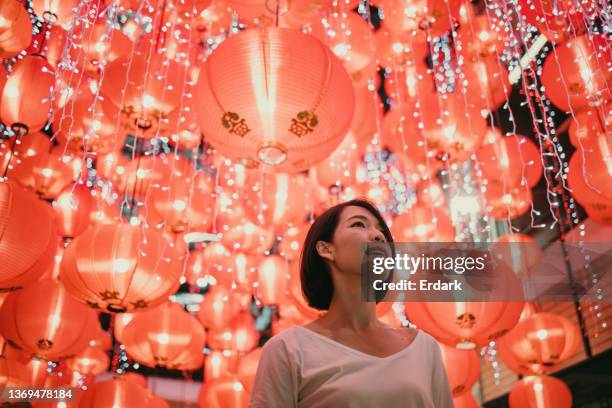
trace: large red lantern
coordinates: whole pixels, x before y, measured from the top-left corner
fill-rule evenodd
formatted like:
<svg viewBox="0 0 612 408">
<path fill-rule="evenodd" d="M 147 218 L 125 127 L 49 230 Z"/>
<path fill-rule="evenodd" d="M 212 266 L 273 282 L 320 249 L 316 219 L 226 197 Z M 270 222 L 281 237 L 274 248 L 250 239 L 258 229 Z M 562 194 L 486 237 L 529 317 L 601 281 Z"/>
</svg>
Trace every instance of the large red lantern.
<svg viewBox="0 0 612 408">
<path fill-rule="evenodd" d="M 556 47 L 554 51 L 549 54 L 544 63 L 541 79 L 546 96 L 558 107 L 567 112 L 591 106 L 597 106 L 610 100 L 608 85 L 612 80 L 612 57 L 609 51 L 608 41 L 604 35 L 578 36 L 561 45 Z"/>
<path fill-rule="evenodd" d="M 516 325 L 523 309 L 524 303 L 520 302 L 412 302 L 406 304 L 406 310 L 409 320 L 420 328 L 428 332 L 438 340 L 448 345 L 463 349 L 472 349 L 479 345 L 483 345 L 505 334 Z"/>
<path fill-rule="evenodd" d="M 127 353 L 138 362 L 150 367 L 161 366 L 173 369 L 194 369 L 202 366 L 203 352 L 206 336 L 203 328 L 193 316 L 183 310 L 181 306 L 175 303 L 168 302 L 158 307 L 138 314 L 124 329 L 122 336 Z"/>
<path fill-rule="evenodd" d="M 253 388 L 256 373 L 260 358 L 261 358 L 262 348 L 257 348 L 244 356 L 240 358 L 237 369 L 237 374 L 239 379 L 248 392 L 251 392 Z"/>
<path fill-rule="evenodd" d="M 249 401 L 249 395 L 237 376 L 233 375 L 227 375 L 220 378 L 209 381 L 205 381 L 200 391 L 199 400 L 200 406 L 210 408 L 247 408 Z"/>
<path fill-rule="evenodd" d="M 554 377 L 546 376 L 528 376 L 516 382 L 511 389 L 509 396 L 509 404 L 510 408 L 570 408 L 572 405 L 572 393 L 566 384 L 562 381 Z"/>
<path fill-rule="evenodd" d="M 78 408 L 103 408 L 126 407 L 149 406 L 151 395 L 146 388 L 132 381 L 119 377 L 115 377 L 112 379 L 96 383 L 89 387 L 83 394 L 79 400 Z"/>
<path fill-rule="evenodd" d="M 236 371 L 236 367 L 238 363 L 238 354 L 229 350 L 214 350 L 206 354 L 204 364 L 204 375 L 205 381 L 216 379 L 222 377 L 228 373 L 232 373 Z"/>
<path fill-rule="evenodd" d="M 209 142 L 224 156 L 244 162 L 248 167 L 260 167 L 267 171 L 302 171 L 321 161 L 339 145 L 350 125 L 355 104 L 352 84 L 340 60 L 316 38 L 290 29 L 267 27 L 247 30 L 230 37 L 219 46 L 202 66 L 197 87 L 197 106 L 201 129 Z"/>
<path fill-rule="evenodd" d="M 181 88 L 179 84 L 183 82 L 185 68 L 172 60 L 165 59 L 163 55 L 155 52 L 151 55 L 145 51 L 149 48 L 138 50 L 128 57 L 121 57 L 110 63 L 105 70 L 105 77 L 116 79 L 111 81 L 104 81 L 101 92 L 111 100 L 121 111 L 121 119 L 124 127 L 135 132 L 136 136 L 153 137 L 157 135 L 159 131 L 165 130 L 165 118 L 179 105 L 181 97 Z"/>
<path fill-rule="evenodd" d="M 286 297 L 288 286 L 288 276 L 289 272 L 288 265 L 288 261 L 277 255 L 271 255 L 262 259 L 258 268 L 258 280 L 257 295 L 264 304 L 279 304 L 283 303 Z"/>
<path fill-rule="evenodd" d="M 0 292 L 20 289 L 27 284 L 33 283 L 52 265 L 57 241 L 57 235 L 54 217 L 51 207 L 12 181 L 0 182 L 0 234 L 0 237 Z"/>
<path fill-rule="evenodd" d="M 472 61 L 486 59 L 491 59 L 497 63 L 497 59 L 503 52 L 505 47 L 504 40 L 505 31 L 500 21 L 486 14 L 477 16 L 473 16 L 467 24 L 462 24 L 457 33 L 456 41 L 458 45 L 458 51 Z"/>
<path fill-rule="evenodd" d="M 222 285 L 215 285 L 204 295 L 204 299 L 200 304 L 200 309 L 197 316 L 204 326 L 213 329 L 218 330 L 222 329 L 231 322 L 231 321 L 241 310 L 241 306 L 237 297 Z"/>
<path fill-rule="evenodd" d="M 446 369 L 448 379 L 452 392 L 453 398 L 465 393 L 469 393 L 472 387 L 478 380 L 480 372 L 480 361 L 477 352 L 473 350 L 462 350 L 440 344 L 444 364 Z"/>
<path fill-rule="evenodd" d="M 0 3 L 0 59 L 13 57 L 30 45 L 32 37 L 32 26 L 29 14 L 21 3 L 16 0 L 7 0 Z"/>
<path fill-rule="evenodd" d="M 110 362 L 109 358 L 106 352 L 99 347 L 93 347 L 89 346 L 77 355 L 66 361 L 67 368 L 73 371 L 76 371 L 83 375 L 96 376 L 106 371 Z"/>
<path fill-rule="evenodd" d="M 537 313 L 517 324 L 517 326 L 499 340 L 499 350 L 502 360 L 512 369 L 522 374 L 543 374 L 554 370 L 561 363 L 575 353 L 580 342 L 580 335 L 575 324 L 562 316 L 550 313 Z"/>
<path fill-rule="evenodd" d="M 35 387 L 40 387 L 44 386 L 47 375 L 48 362 L 44 360 L 29 357 L 11 347 L 6 347 L 0 357 L 0 387 L 28 386 Z"/>
<path fill-rule="evenodd" d="M 113 327 L 113 334 L 116 340 L 121 343 L 124 343 L 123 332 L 125 328 L 131 321 L 135 317 L 136 313 L 121 313 L 114 316 Z"/>
<path fill-rule="evenodd" d="M 596 222 L 603 225 L 612 225 L 612 204 L 610 204 L 610 199 L 604 196 L 602 191 L 591 185 L 587 184 L 584 174 L 586 169 L 583 166 L 583 161 L 580 151 L 576 151 L 570 160 L 567 176 L 568 186 L 571 189 L 573 197 L 583 206 L 591 219 Z"/>
<path fill-rule="evenodd" d="M 81 234 L 89 226 L 91 214 L 94 203 L 94 199 L 91 194 L 91 190 L 83 184 L 77 184 L 65 187 L 59 195 L 56 201 L 55 210 L 59 233 L 63 238 L 73 238 Z"/>
<path fill-rule="evenodd" d="M 255 329 L 253 317 L 246 311 L 240 313 L 232 319 L 228 326 L 220 330 L 210 330 L 208 338 L 208 346 L 214 350 L 229 350 L 239 352 L 248 352 L 256 346 L 259 339 L 258 333 Z"/>
<path fill-rule="evenodd" d="M 41 129 L 47 122 L 51 105 L 51 91 L 55 81 L 54 70 L 44 57 L 37 55 L 28 55 L 16 63 L 12 71 L 8 77 L 0 98 L 0 119 L 17 133 L 23 135 Z M 31 108 L 36 105 L 36 109 Z"/>
<path fill-rule="evenodd" d="M 484 193 L 484 198 L 487 204 L 487 211 L 493 218 L 501 220 L 513 219 L 526 213 L 531 208 L 532 202 L 532 196 L 531 189 L 527 186 L 519 186 L 507 188 L 493 185 L 488 187 Z"/>
<path fill-rule="evenodd" d="M 181 273 L 179 256 L 160 234 L 152 230 L 144 231 L 143 227 L 126 224 L 112 225 L 92 226 L 73 241 L 65 251 L 61 267 L 60 277 L 69 292 L 78 299 L 96 309 L 102 309 L 112 313 L 124 313 L 157 305 L 166 301 L 177 289 Z"/>
<path fill-rule="evenodd" d="M 0 310 L 0 331 L 9 344 L 30 356 L 52 360 L 64 359 L 75 355 L 87 347 L 89 341 L 93 336 L 98 323 L 96 314 L 76 301 L 59 283 L 51 280 L 41 280 L 35 284 L 12 294 L 6 299 Z"/>
</svg>

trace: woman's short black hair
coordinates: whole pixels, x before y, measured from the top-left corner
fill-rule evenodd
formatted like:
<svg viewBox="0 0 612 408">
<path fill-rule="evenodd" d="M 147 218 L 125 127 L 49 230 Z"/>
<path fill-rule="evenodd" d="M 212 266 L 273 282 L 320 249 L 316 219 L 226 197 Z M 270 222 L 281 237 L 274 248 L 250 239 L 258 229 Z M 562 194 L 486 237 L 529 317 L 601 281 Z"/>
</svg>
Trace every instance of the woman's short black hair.
<svg viewBox="0 0 612 408">
<path fill-rule="evenodd" d="M 328 310 L 330 305 L 334 289 L 331 274 L 326 263 L 316 250 L 316 243 L 320 241 L 331 242 L 343 209 L 350 206 L 355 206 L 363 208 L 370 212 L 378 221 L 387 243 L 393 243 L 392 235 L 382 215 L 374 205 L 365 199 L 354 199 L 336 205 L 328 209 L 316 218 L 309 230 L 302 248 L 300 270 L 301 286 L 303 294 L 309 306 L 321 310 Z M 385 296 L 386 292 L 376 291 L 376 304 Z M 392 279 L 391 275 L 388 280 Z"/>
</svg>

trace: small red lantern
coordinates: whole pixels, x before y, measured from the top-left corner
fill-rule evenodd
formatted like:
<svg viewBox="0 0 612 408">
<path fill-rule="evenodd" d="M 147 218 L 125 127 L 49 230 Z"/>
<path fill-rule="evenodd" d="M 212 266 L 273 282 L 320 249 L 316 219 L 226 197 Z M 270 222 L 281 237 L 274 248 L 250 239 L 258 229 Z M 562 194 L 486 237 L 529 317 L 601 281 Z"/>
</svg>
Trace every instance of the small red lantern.
<svg viewBox="0 0 612 408">
<path fill-rule="evenodd" d="M 472 387 L 478 380 L 480 372 L 480 361 L 477 352 L 473 350 L 462 350 L 440 344 L 442 355 L 453 397 L 466 393 L 470 393 Z"/>
<path fill-rule="evenodd" d="M 562 381 L 554 377 L 546 376 L 528 376 L 516 382 L 511 389 L 509 396 L 509 404 L 510 408 L 522 408 L 526 407 L 533 408 L 570 408 L 572 405 L 572 393 L 566 384 Z"/>
<path fill-rule="evenodd" d="M 204 382 L 200 392 L 199 399 L 200 406 L 211 408 L 247 408 L 249 401 L 249 395 L 237 376 L 233 375 L 228 375 L 209 381 Z"/>
<path fill-rule="evenodd" d="M 277 255 L 271 255 L 262 259 L 258 269 L 258 280 L 257 295 L 264 304 L 279 304 L 283 303 L 287 295 L 288 283 L 288 261 Z"/>
<path fill-rule="evenodd" d="M 16 0 L 5 0 L 0 5 L 0 59 L 13 57 L 30 45 L 32 38 L 32 26 L 29 14 L 20 2 Z"/>
<path fill-rule="evenodd" d="M 94 202 L 90 189 L 82 183 L 65 187 L 59 195 L 56 201 L 55 210 L 59 233 L 63 238 L 73 238 L 81 234 L 89 225 Z"/>
<path fill-rule="evenodd" d="M 90 376 L 96 376 L 106 371 L 109 366 L 110 361 L 106 352 L 99 347 L 93 347 L 89 346 L 77 355 L 67 360 L 66 363 L 67 368 L 73 371 L 76 371 L 83 375 Z"/>
</svg>

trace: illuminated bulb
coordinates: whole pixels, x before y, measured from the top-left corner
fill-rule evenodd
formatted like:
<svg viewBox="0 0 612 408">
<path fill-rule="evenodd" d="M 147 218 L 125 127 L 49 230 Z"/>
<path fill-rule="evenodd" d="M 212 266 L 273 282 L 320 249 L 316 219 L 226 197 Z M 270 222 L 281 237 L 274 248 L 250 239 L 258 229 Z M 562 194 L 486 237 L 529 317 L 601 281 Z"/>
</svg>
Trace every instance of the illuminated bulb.
<svg viewBox="0 0 612 408">
<path fill-rule="evenodd" d="M 349 45 L 344 43 L 340 43 L 340 44 L 335 45 L 333 49 L 334 52 L 338 57 L 343 58 L 347 56 L 350 47 Z"/>
<path fill-rule="evenodd" d="M 540 392 L 543 390 L 543 385 L 541 383 L 537 383 L 533 385 L 535 386 L 533 387 L 535 391 Z"/>
<path fill-rule="evenodd" d="M 52 169 L 48 168 L 43 168 L 41 171 L 41 173 L 44 177 L 49 178 L 53 175 L 53 173 Z"/>
<path fill-rule="evenodd" d="M 119 258 L 114 260 L 113 261 L 113 272 L 122 273 L 123 273 L 127 272 L 130 266 L 130 261 L 126 259 Z"/>
<path fill-rule="evenodd" d="M 145 109 L 151 109 L 155 107 L 155 100 L 152 96 L 145 94 L 144 93 L 142 100 L 142 104 Z"/>
<path fill-rule="evenodd" d="M 235 381 L 233 384 L 233 389 L 236 391 L 241 391 L 243 390 L 243 386 L 240 381 Z"/>
<path fill-rule="evenodd" d="M 422 224 L 419 224 L 415 229 L 415 233 L 419 236 L 421 237 L 425 235 L 426 233 L 426 226 Z"/>
<path fill-rule="evenodd" d="M 169 336 L 167 333 L 161 333 L 156 336 L 156 341 L 157 339 L 158 343 L 165 345 L 169 344 L 170 337 Z"/>
<path fill-rule="evenodd" d="M 146 170 L 142 169 L 138 169 L 136 173 L 136 177 L 139 179 L 144 179 L 146 176 Z"/>
<path fill-rule="evenodd" d="M 184 211 L 187 206 L 187 204 L 182 200 L 175 200 L 172 205 L 173 208 L 178 211 Z"/>
<path fill-rule="evenodd" d="M 490 36 L 489 37 L 489 33 L 486 31 L 481 31 L 478 35 L 479 39 L 484 42 L 484 41 L 488 41 Z"/>
<path fill-rule="evenodd" d="M 536 332 L 536 336 L 541 340 L 545 340 L 548 336 L 548 331 L 544 329 L 541 329 Z"/>
</svg>

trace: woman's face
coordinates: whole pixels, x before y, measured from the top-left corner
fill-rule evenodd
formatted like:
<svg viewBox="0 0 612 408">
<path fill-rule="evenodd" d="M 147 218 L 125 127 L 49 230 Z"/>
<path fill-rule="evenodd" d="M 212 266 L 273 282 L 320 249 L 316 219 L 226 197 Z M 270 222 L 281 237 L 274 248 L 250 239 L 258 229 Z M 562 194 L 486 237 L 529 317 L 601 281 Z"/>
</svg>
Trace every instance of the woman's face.
<svg viewBox="0 0 612 408">
<path fill-rule="evenodd" d="M 348 206 L 343 209 L 340 215 L 338 224 L 334 233 L 331 243 L 326 243 L 325 247 L 322 252 L 319 248 L 319 253 L 323 258 L 332 262 L 341 273 L 357 274 L 361 273 L 362 260 L 366 244 L 370 242 L 387 242 L 382 229 L 374 215 L 364 208 L 356 206 Z"/>
</svg>

